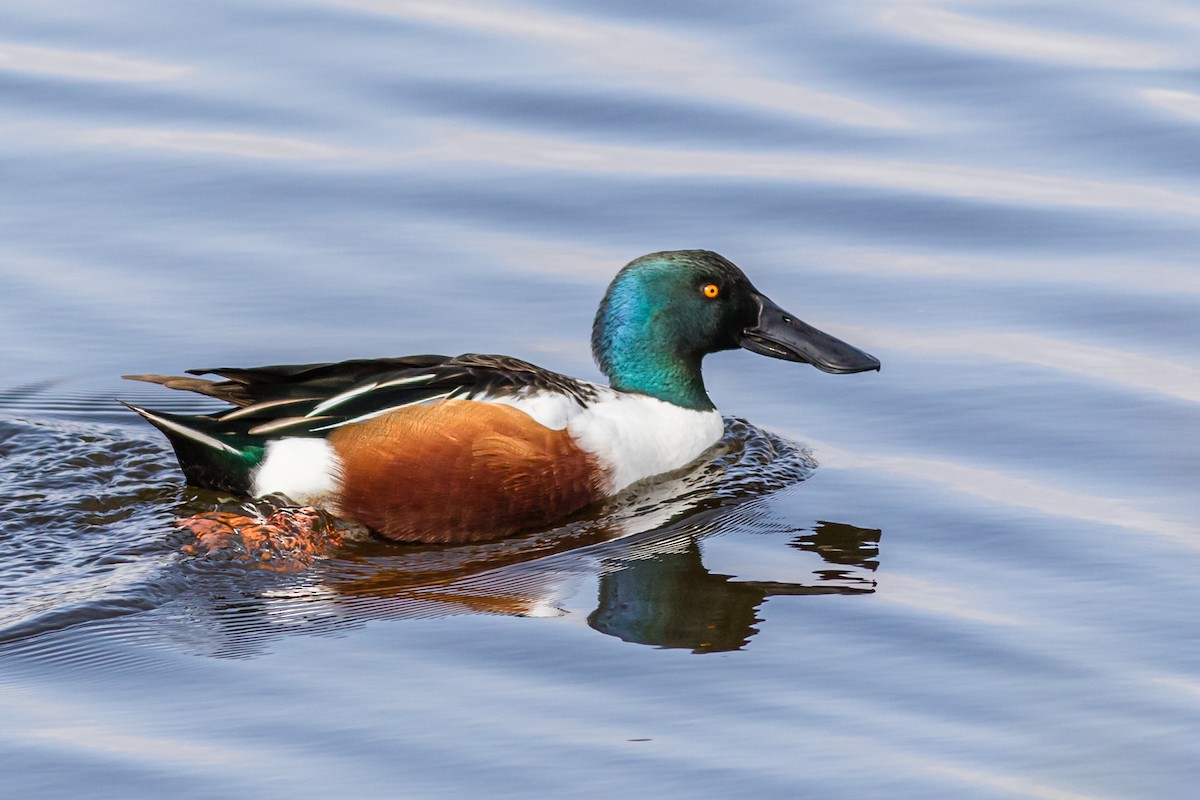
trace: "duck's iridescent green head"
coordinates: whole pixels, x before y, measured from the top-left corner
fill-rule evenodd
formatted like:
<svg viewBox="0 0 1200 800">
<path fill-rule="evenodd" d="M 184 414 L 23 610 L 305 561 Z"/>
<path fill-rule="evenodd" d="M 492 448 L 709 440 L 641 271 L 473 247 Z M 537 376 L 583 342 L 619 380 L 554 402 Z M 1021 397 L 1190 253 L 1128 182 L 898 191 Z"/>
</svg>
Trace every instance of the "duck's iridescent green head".
<svg viewBox="0 0 1200 800">
<path fill-rule="evenodd" d="M 759 292 L 737 266 L 714 252 L 699 250 L 658 252 L 638 258 L 624 267 L 609 286 L 595 319 L 592 337 L 593 356 L 615 389 L 646 394 L 687 408 L 706 410 L 714 408 L 704 388 L 700 368 L 703 357 L 710 353 L 740 347 L 772 357 L 812 364 L 825 372 L 848 373 L 879 369 L 879 360 L 794 318 Z"/>
</svg>

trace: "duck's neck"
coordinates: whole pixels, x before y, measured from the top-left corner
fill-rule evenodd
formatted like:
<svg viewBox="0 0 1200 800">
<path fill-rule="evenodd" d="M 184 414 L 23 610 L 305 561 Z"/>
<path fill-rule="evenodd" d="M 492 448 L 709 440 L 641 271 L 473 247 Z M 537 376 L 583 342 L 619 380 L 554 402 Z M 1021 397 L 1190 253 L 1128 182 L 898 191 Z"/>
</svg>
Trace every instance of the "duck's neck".
<svg viewBox="0 0 1200 800">
<path fill-rule="evenodd" d="M 601 370 L 608 378 L 612 387 L 620 391 L 640 393 L 689 409 L 707 411 L 715 408 L 707 394 L 701 374 L 701 363 L 704 353 L 667 330 L 660 311 L 653 303 L 635 295 L 626 297 L 610 290 L 595 320 L 592 338 L 593 354 Z"/>
</svg>

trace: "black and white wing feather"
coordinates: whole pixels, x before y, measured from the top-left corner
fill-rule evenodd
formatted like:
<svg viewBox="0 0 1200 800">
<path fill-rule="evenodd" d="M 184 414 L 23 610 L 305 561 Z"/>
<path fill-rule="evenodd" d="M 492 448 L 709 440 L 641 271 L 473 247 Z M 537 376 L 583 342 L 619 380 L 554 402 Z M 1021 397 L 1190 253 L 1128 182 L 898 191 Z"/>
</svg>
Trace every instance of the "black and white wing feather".
<svg viewBox="0 0 1200 800">
<path fill-rule="evenodd" d="M 221 399 L 237 407 L 204 418 L 213 433 L 269 438 L 280 436 L 322 436 L 336 428 L 405 407 L 445 399 L 518 399 L 545 392 L 565 397 L 582 407 L 597 397 L 595 386 L 508 356 L 467 354 L 454 357 L 429 355 L 297 365 L 283 365 L 246 368 L 220 368 L 189 370 L 189 376 L 214 375 L 224 380 L 216 381 L 198 377 L 149 375 L 125 376 Z"/>
</svg>

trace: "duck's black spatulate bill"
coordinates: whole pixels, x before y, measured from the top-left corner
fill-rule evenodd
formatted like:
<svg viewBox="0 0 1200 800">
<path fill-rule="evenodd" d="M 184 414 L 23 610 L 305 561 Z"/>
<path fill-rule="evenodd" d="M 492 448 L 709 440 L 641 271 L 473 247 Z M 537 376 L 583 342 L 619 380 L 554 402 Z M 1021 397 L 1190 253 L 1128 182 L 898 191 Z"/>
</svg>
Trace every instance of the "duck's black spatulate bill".
<svg viewBox="0 0 1200 800">
<path fill-rule="evenodd" d="M 759 310 L 757 323 L 743 330 L 738 338 L 738 344 L 749 351 L 780 359 L 811 364 L 824 372 L 839 374 L 879 370 L 881 362 L 873 356 L 845 342 L 806 324 L 781 308 L 765 296 L 757 295 Z"/>
</svg>

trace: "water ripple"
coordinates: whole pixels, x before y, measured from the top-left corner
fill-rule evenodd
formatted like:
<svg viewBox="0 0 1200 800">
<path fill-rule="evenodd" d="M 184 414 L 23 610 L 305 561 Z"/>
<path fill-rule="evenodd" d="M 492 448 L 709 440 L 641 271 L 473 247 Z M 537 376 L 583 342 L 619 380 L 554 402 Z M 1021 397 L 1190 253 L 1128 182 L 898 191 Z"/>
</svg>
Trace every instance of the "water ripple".
<svg viewBox="0 0 1200 800">
<path fill-rule="evenodd" d="M 0 42 L 0 70 L 7 70 L 95 81 L 123 82 L 130 83 L 170 81 L 191 73 L 192 67 L 135 59 L 109 53 L 47 48 L 9 42 Z"/>
<path fill-rule="evenodd" d="M 624 146 L 576 141 L 559 138 L 474 131 L 447 127 L 422 157 L 448 161 L 467 161 L 528 170 L 581 172 L 592 174 L 751 179 L 759 181 L 821 183 L 903 191 L 916 194 L 937 195 L 989 202 L 1067 208 L 1125 209 L 1189 216 L 1200 214 L 1200 195 L 1147 184 L 1104 181 L 1013 170 L 989 169 L 943 163 L 777 152 L 748 152 Z"/>
<path fill-rule="evenodd" d="M 499 39 L 552 48 L 556 56 L 582 69 L 589 78 L 599 71 L 607 76 L 606 84 L 619 83 L 655 92 L 718 103 L 763 108 L 772 112 L 822 119 L 846 125 L 880 128 L 903 128 L 911 125 L 899 111 L 805 87 L 792 82 L 751 75 L 716 42 L 653 31 L 644 25 L 625 25 L 592 16 L 576 16 L 526 7 L 516 10 L 477 2 L 441 3 L 418 0 L 328 0 L 332 5 L 433 25 L 480 32 Z"/>
<path fill-rule="evenodd" d="M 1032 510 L 1043 514 L 1121 528 L 1164 540 L 1185 551 L 1200 551 L 1200 538 L 1194 521 L 1174 517 L 1141 506 L 1132 501 L 1051 485 L 1041 478 L 987 468 L 960 461 L 910 455 L 855 452 L 829 444 L 815 444 L 829 466 L 874 470 L 909 480 L 941 485 L 952 490 L 1004 506 Z"/>
<path fill-rule="evenodd" d="M 891 30 L 919 39 L 978 53 L 990 53 L 1023 60 L 1060 62 L 1096 68 L 1155 69 L 1171 65 L 1179 60 L 1178 56 L 1160 45 L 1098 36 L 1091 36 L 994 21 L 975 16 L 933 8 L 907 5 L 901 8 L 889 8 L 880 13 L 879 18 Z"/>
<path fill-rule="evenodd" d="M 1107 385 L 1192 403 L 1200 403 L 1200 369 L 1181 362 L 1131 350 L 1087 344 L 1034 333 L 968 330 L 924 332 L 872 328 L 841 324 L 841 329 L 865 346 L 875 348 L 894 348 L 899 351 L 945 359 L 993 360 L 1022 363 L 1083 377 Z"/>
<path fill-rule="evenodd" d="M 349 150 L 298 138 L 238 132 L 133 128 L 105 128 L 81 134 L 76 141 L 85 146 L 114 147 L 137 149 L 157 149 L 187 153 L 206 153 L 253 159 L 317 161 L 344 158 L 353 154 Z"/>
<path fill-rule="evenodd" d="M 1148 88 L 1141 90 L 1140 95 L 1152 105 L 1173 112 L 1177 115 L 1190 120 L 1200 120 L 1200 95 L 1190 92 L 1158 88 Z"/>
</svg>

